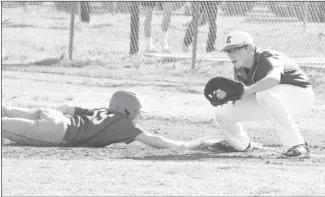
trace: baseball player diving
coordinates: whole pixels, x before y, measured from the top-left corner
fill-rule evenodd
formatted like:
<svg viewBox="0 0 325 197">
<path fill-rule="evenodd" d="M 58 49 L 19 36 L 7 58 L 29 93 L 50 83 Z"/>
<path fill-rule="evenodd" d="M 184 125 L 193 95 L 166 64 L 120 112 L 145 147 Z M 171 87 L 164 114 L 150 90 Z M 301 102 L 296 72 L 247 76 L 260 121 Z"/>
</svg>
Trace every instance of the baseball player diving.
<svg viewBox="0 0 325 197">
<path fill-rule="evenodd" d="M 114 143 L 124 143 L 128 144 L 135 140 L 139 141 L 147 145 L 157 148 L 165 149 L 169 148 L 174 149 L 194 149 L 199 147 L 205 143 L 201 140 L 183 141 L 173 140 L 157 135 L 152 134 L 137 126 L 137 124 L 142 112 L 146 110 L 143 107 L 143 102 L 139 94 L 130 90 L 121 90 L 114 93 L 110 101 L 108 108 L 91 109 L 87 109 L 79 107 L 64 105 L 56 109 L 40 108 L 34 108 L 30 109 L 26 108 L 10 107 L 2 106 L 2 137 L 10 140 L 20 145 L 45 146 L 61 146 L 76 147 L 80 146 L 93 147 L 104 147 Z"/>
<path fill-rule="evenodd" d="M 299 130 L 293 118 L 296 115 L 300 115 L 309 111 L 312 107 L 314 100 L 314 95 L 310 80 L 294 60 L 279 52 L 262 50 L 257 49 L 250 35 L 245 32 L 237 31 L 229 34 L 226 38 L 222 51 L 227 53 L 228 57 L 234 67 L 235 80 L 242 82 L 244 86 L 241 98 L 235 102 L 235 104 L 229 102 L 221 106 L 214 107 L 216 121 L 220 128 L 226 139 L 209 146 L 210 150 L 222 149 L 230 152 L 235 151 L 246 151 L 251 149 L 251 141 L 241 123 L 247 121 L 260 121 L 269 120 L 272 124 L 279 140 L 287 150 L 280 156 L 293 158 L 298 157 L 310 157 L 310 147 L 304 139 Z M 219 99 L 223 99 L 227 97 L 227 92 L 220 89 L 215 91 L 215 96 Z"/>
</svg>

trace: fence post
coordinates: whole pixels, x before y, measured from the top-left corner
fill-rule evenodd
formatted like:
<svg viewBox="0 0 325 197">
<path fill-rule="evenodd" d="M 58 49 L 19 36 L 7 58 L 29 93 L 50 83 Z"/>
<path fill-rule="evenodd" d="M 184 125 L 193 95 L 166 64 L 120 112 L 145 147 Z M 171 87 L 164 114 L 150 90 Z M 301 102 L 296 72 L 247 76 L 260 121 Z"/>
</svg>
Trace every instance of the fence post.
<svg viewBox="0 0 325 197">
<path fill-rule="evenodd" d="M 74 31 L 74 27 L 75 15 L 75 7 L 74 2 L 71 7 L 72 7 L 71 10 L 70 26 L 69 44 L 69 60 L 72 60 L 73 48 Z"/>
<path fill-rule="evenodd" d="M 196 1 L 198 2 L 195 2 L 195 19 L 194 17 L 195 23 L 193 29 L 194 27 L 194 33 L 193 37 L 194 36 L 192 52 L 192 63 L 191 68 L 192 70 L 195 69 L 196 57 L 197 49 L 197 45 L 198 29 L 199 12 L 200 4 L 200 2 Z"/>
</svg>

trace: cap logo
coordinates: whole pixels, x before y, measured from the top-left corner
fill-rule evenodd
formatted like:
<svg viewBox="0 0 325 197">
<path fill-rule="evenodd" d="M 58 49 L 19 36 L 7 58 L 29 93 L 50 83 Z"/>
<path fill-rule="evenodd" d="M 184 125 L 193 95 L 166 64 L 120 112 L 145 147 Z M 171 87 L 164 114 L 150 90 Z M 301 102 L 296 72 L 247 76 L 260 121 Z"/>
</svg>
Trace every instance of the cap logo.
<svg viewBox="0 0 325 197">
<path fill-rule="evenodd" d="M 226 40 L 226 44 L 231 43 L 231 36 L 228 36 Z"/>
</svg>

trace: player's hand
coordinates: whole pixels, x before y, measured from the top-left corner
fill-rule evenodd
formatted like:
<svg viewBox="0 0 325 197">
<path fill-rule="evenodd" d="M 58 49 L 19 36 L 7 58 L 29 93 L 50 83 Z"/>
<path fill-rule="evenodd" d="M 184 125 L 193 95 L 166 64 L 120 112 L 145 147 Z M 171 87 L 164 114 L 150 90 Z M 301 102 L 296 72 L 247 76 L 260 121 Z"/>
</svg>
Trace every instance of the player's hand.
<svg viewBox="0 0 325 197">
<path fill-rule="evenodd" d="M 214 93 L 218 99 L 222 99 L 226 98 L 227 94 L 225 91 L 218 89 L 220 90 L 215 91 Z"/>
</svg>

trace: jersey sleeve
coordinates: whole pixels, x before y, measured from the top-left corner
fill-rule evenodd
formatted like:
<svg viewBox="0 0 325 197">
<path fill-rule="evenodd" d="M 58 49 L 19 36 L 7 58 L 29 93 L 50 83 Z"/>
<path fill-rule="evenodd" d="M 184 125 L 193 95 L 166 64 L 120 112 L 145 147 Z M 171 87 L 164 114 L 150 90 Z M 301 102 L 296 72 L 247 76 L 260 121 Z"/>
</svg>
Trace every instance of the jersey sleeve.
<svg viewBox="0 0 325 197">
<path fill-rule="evenodd" d="M 91 113 L 93 113 L 94 110 L 90 109 L 83 108 L 79 107 L 75 107 L 75 111 L 74 115 L 78 115 L 79 116 L 83 115 L 87 115 Z"/>
<path fill-rule="evenodd" d="M 114 124 L 116 130 L 115 131 L 117 136 L 115 137 L 119 140 L 118 141 L 128 144 L 134 141 L 137 136 L 143 132 L 143 130 L 139 127 L 135 125 L 134 126 L 130 120 L 126 118 L 122 118 Z"/>
<path fill-rule="evenodd" d="M 285 62 L 284 61 L 280 56 L 272 55 L 266 55 L 262 58 L 261 63 L 263 65 L 263 69 L 265 73 L 266 76 L 268 72 L 269 72 L 274 68 L 278 68 L 280 70 L 281 74 L 284 74 L 284 66 Z"/>
</svg>

